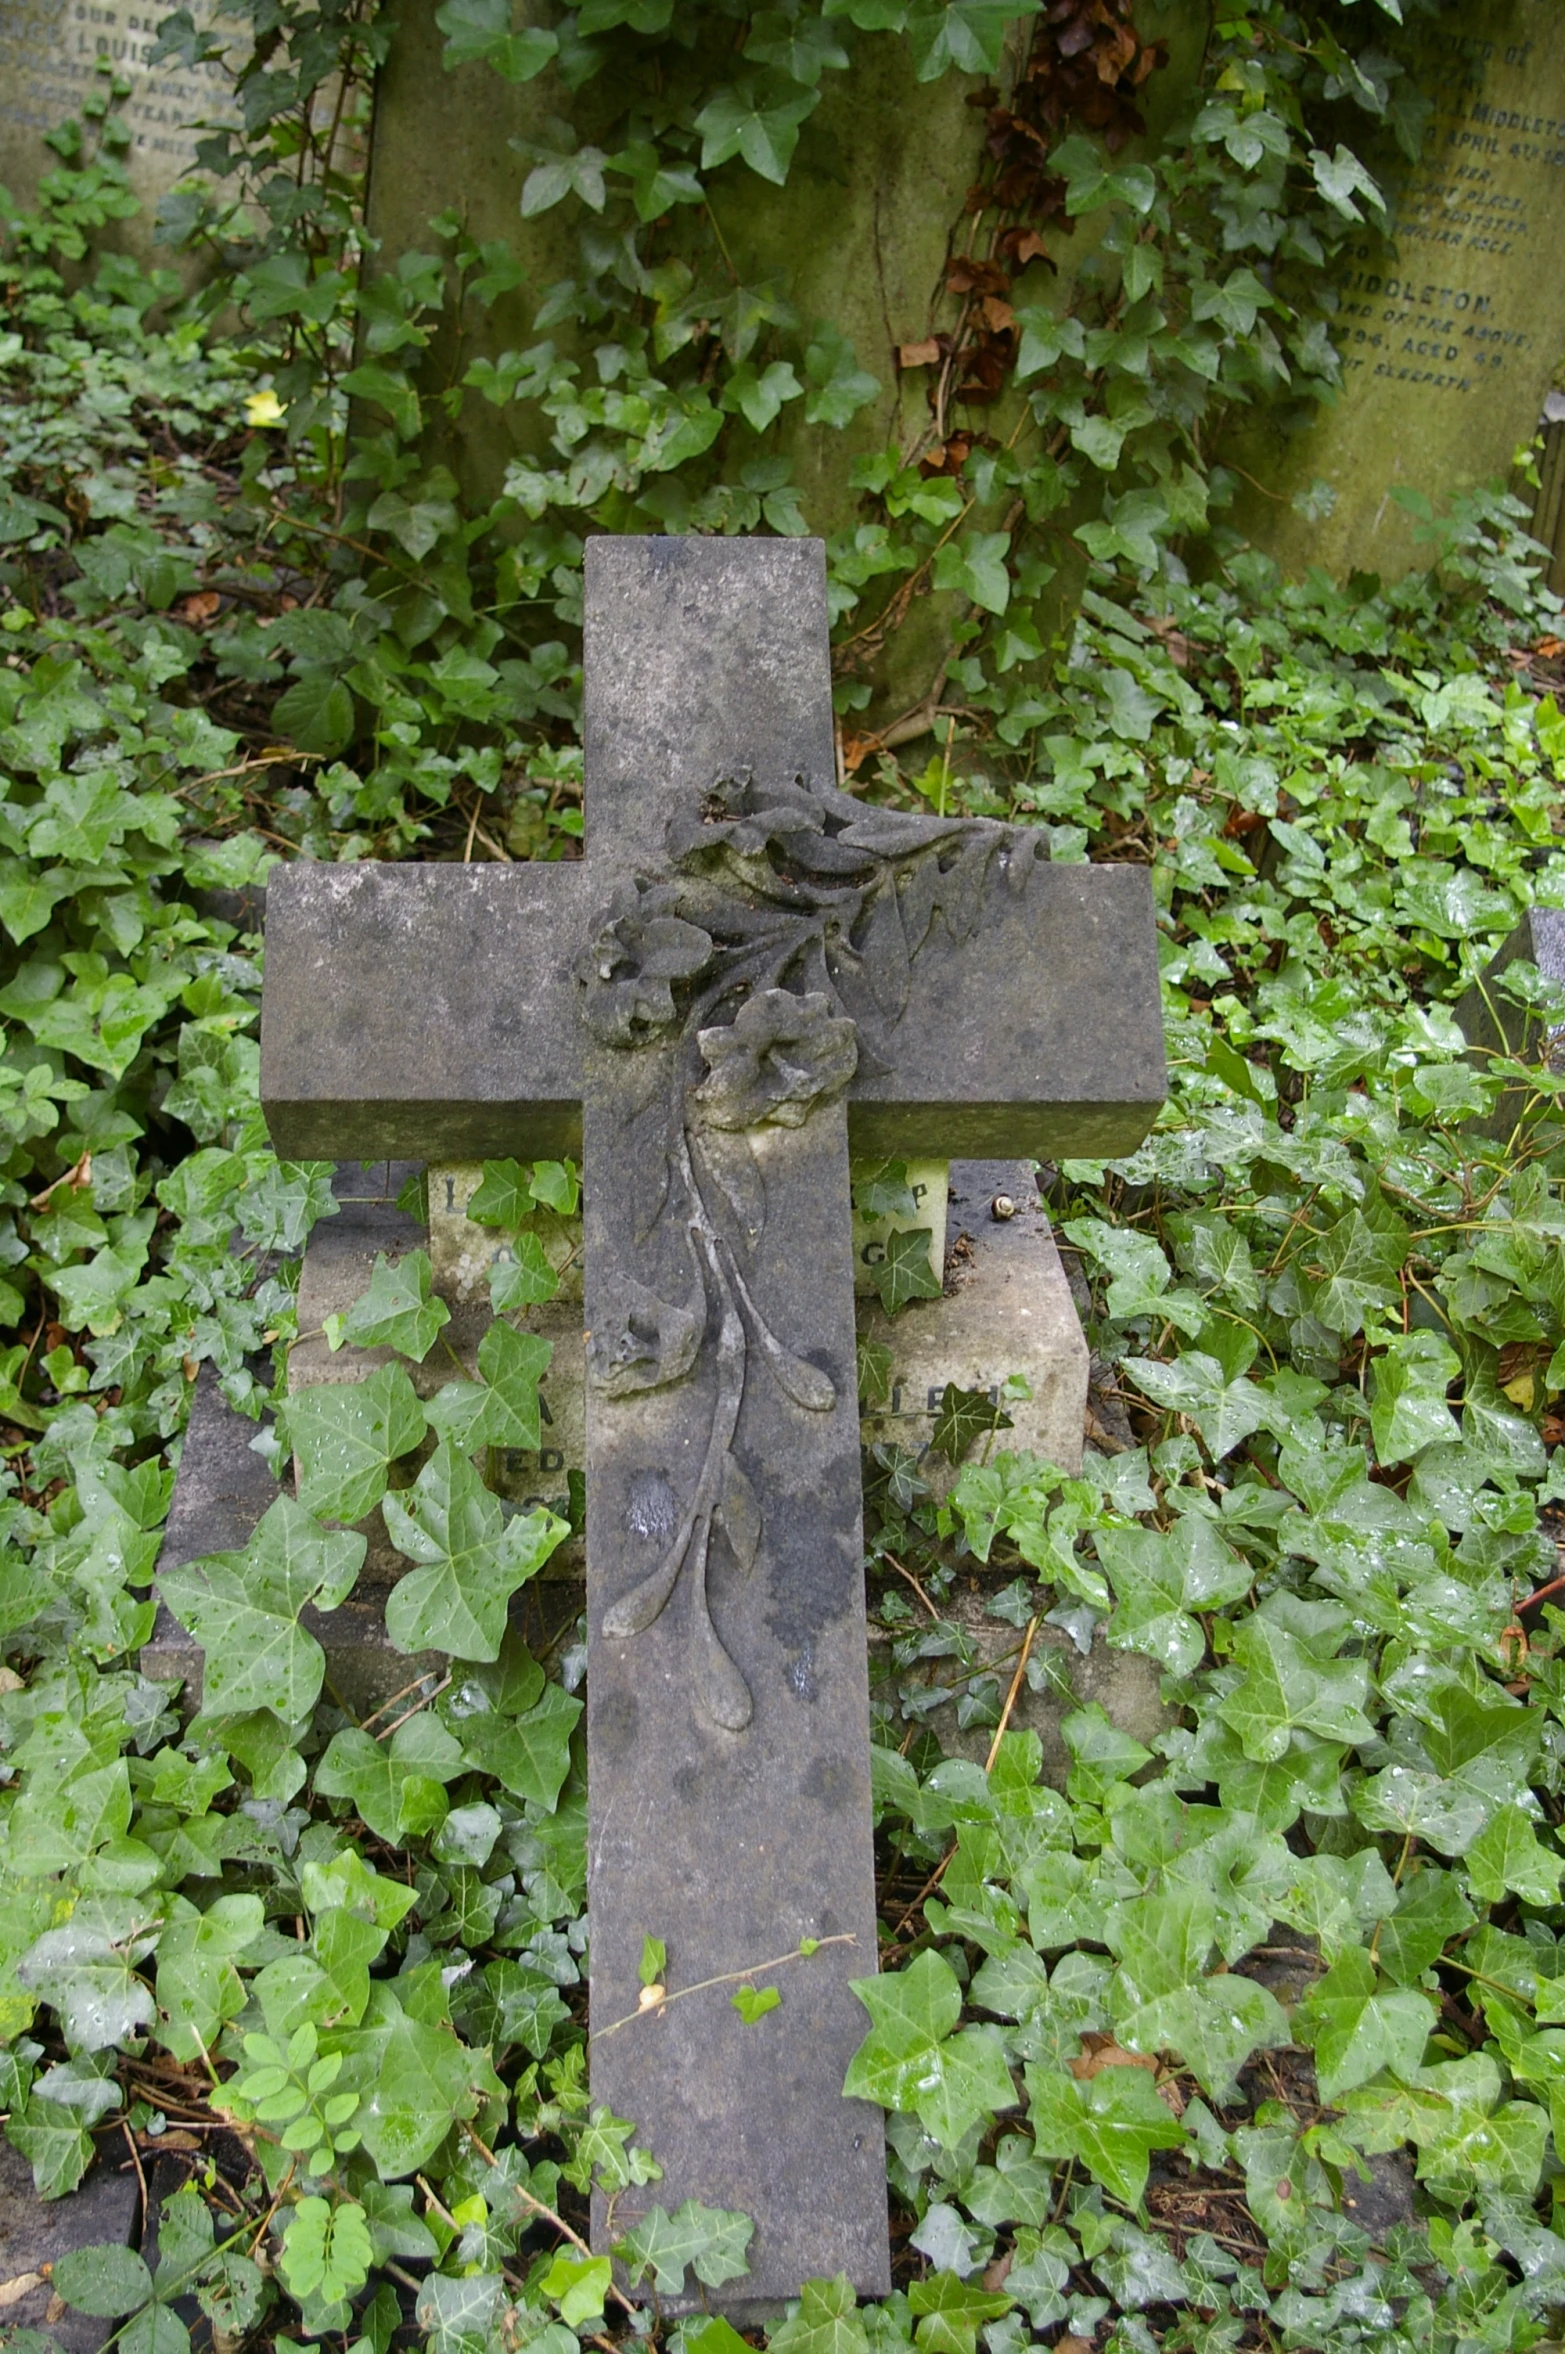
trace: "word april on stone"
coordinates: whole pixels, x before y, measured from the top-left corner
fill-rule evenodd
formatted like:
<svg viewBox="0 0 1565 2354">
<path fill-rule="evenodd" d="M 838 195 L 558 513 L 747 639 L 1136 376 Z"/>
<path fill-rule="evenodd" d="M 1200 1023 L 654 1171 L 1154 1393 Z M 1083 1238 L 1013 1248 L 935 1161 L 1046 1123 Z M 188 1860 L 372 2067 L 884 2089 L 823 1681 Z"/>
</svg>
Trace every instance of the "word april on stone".
<svg viewBox="0 0 1565 2354">
<path fill-rule="evenodd" d="M 633 2121 L 663 2170 L 645 2195 L 670 2211 L 691 2196 L 753 2217 L 749 2275 L 723 2300 L 731 2310 L 793 2296 L 806 2277 L 845 2272 L 869 2295 L 889 2283 L 881 2118 L 840 2090 L 864 2020 L 850 1986 L 876 1957 L 849 1155 L 1123 1153 L 1145 1136 L 1165 1091 L 1152 902 L 1144 869 L 1040 864 L 1035 831 L 872 808 L 835 787 L 824 555 L 819 540 L 597 539 L 586 550 L 586 851 L 574 866 L 292 866 L 270 886 L 261 1091 L 276 1148 L 291 1157 L 581 1157 L 585 1230 L 589 1835 L 594 2101 Z M 671 1994 L 820 1940 L 765 2017 L 747 2025 L 719 1987 L 636 2017 L 646 1936 L 664 1943 Z"/>
</svg>

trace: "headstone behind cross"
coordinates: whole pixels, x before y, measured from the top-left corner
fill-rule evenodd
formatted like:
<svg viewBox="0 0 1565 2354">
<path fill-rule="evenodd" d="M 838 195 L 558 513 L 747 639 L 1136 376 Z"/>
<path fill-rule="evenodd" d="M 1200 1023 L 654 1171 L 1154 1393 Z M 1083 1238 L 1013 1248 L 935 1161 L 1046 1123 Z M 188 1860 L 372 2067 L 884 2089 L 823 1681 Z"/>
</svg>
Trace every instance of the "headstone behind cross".
<svg viewBox="0 0 1565 2354">
<path fill-rule="evenodd" d="M 1514 451 L 1534 434 L 1565 348 L 1565 242 L 1558 230 L 1565 189 L 1565 14 L 1550 0 L 1479 0 L 1409 27 L 1404 55 L 1414 83 L 1434 107 L 1419 159 L 1392 182 L 1393 220 L 1389 237 L 1367 229 L 1346 248 L 1333 273 L 1341 304 L 1332 334 L 1343 356 L 1344 392 L 1307 430 L 1289 438 L 1274 425 L 1241 426 L 1231 448 L 1252 480 L 1242 487 L 1237 518 L 1289 571 L 1321 563 L 1341 577 L 1358 568 L 1392 578 L 1434 556 L 1391 491 L 1406 486 L 1445 509 L 1455 496 L 1510 472 Z M 1330 514 L 1299 512 L 1291 503 L 1321 481 L 1332 495 Z"/>
<path fill-rule="evenodd" d="M 45 134 L 80 113 L 83 102 L 101 87 L 99 59 L 106 61 L 131 85 L 121 110 L 133 142 L 124 159 L 143 211 L 135 221 L 116 225 L 106 241 L 167 265 L 171 255 L 152 246 L 153 217 L 158 200 L 196 165 L 197 121 L 239 122 L 239 111 L 231 89 L 217 65 L 193 69 L 171 60 L 150 64 L 157 26 L 169 12 L 159 1 L 87 0 L 0 0 L 0 182 L 19 203 L 31 204 L 43 175 L 58 168 L 61 160 L 44 143 Z M 193 10 L 199 24 L 212 21 L 211 0 Z"/>
<path fill-rule="evenodd" d="M 888 2281 L 880 2120 L 839 2089 L 865 2021 L 847 1989 L 876 1963 L 847 1149 L 872 1154 L 1122 1152 L 1144 1136 L 1164 1091 L 1154 932 L 1145 872 L 1037 864 L 1035 832 L 873 809 L 835 791 L 823 552 L 819 541 L 592 541 L 587 554 L 587 856 L 579 867 L 291 867 L 271 885 L 261 1089 L 277 1149 L 291 1155 L 582 1156 L 586 1258 L 592 2096 L 639 2126 L 664 2169 L 643 2199 L 741 2208 L 756 2220 L 744 2301 L 785 2298 L 812 2274 L 845 2272 L 872 2294 Z M 835 1940 L 780 1973 L 781 2006 L 749 2025 L 730 2004 L 733 1984 L 810 1940 Z M 667 2006 L 638 2012 L 644 1937 L 667 1947 Z"/>
</svg>

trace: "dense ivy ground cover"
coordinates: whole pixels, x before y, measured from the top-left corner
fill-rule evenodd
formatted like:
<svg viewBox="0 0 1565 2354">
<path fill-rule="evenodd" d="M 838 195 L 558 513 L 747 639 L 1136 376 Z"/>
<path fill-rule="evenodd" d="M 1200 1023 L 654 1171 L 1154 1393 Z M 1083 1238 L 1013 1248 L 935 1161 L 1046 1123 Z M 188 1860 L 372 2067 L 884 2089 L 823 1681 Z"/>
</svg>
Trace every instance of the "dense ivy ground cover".
<svg viewBox="0 0 1565 2354">
<path fill-rule="evenodd" d="M 823 2281 L 769 2335 L 778 2354 L 1009 2354 L 1031 2340 L 1114 2349 L 1529 2347 L 1565 2301 L 1565 2237 L 1554 2231 L 1565 2089 L 1561 1615 L 1554 1606 L 1565 1385 L 1565 1132 L 1547 1071 L 1468 1058 L 1451 1008 L 1530 900 L 1564 902 L 1557 617 L 1500 498 L 1440 518 L 1442 571 L 1404 585 L 1282 586 L 1261 557 L 1218 545 L 1202 574 L 1105 543 L 1072 658 L 1056 673 L 991 632 L 960 673 L 966 712 L 926 766 L 868 753 L 858 781 L 871 798 L 1033 818 L 1056 856 L 1150 860 L 1157 875 L 1173 1094 L 1155 1137 L 1127 1164 L 1052 1172 L 1050 1206 L 1092 1282 L 1097 1445 L 1070 1481 L 957 1414 L 947 1503 L 894 1455 L 871 1465 L 871 1566 L 889 1666 L 875 1693 L 884 1947 L 849 2085 L 886 2109 L 898 2289 L 877 2307 Z M 472 1456 L 536 1433 L 537 1350 L 501 1320 L 479 1372 L 422 1402 L 401 1365 L 348 1404 L 294 1403 L 304 1498 L 280 1497 L 247 1554 L 166 1581 L 210 1653 L 205 1713 L 191 1726 L 135 1668 L 190 1385 L 209 1361 L 235 1406 L 258 1417 L 292 1337 L 299 1251 L 331 1201 L 328 1170 L 276 1162 L 254 1104 L 259 947 L 236 896 L 278 855 L 569 853 L 580 825 L 571 545 L 529 587 L 525 632 L 446 563 L 440 625 L 416 608 L 417 571 L 457 516 L 353 515 L 332 462 L 280 431 L 272 360 L 178 307 L 176 283 L 84 249 L 124 203 L 103 111 L 72 136 L 44 208 L 6 231 L 0 707 L 5 1322 L 0 2079 L 9 2137 L 54 2196 L 94 2161 L 189 2172 L 165 2208 L 156 2261 L 98 2250 L 59 2267 L 55 2289 L 142 2354 L 181 2354 L 188 2334 L 553 2353 L 642 2330 L 580 2239 L 592 2177 L 617 2194 L 627 2264 L 663 2295 L 741 2278 L 746 2218 L 656 2205 L 655 2161 L 585 2095 L 584 1777 L 572 1636 L 539 1661 L 502 1636 L 505 1606 L 558 1531 L 500 1515 Z M 409 1562 L 393 1636 L 453 1652 L 452 1680 L 356 1725 L 333 1700 L 297 1608 L 342 1601 L 362 1546 L 342 1527 L 381 1499 Z M 1034 1736 L 1010 1728 L 1014 1677 L 1057 1690 L 1073 1653 L 1040 1645 L 1040 1624 L 1151 1658 L 1163 1675 L 1169 1728 L 1149 1750 L 1067 1699 L 1068 1786 L 1044 1786 Z M 500 1308 L 544 1294 L 572 1172 L 499 1164 L 474 1210 L 515 1237 Z M 343 1333 L 424 1361 L 442 1321 L 418 1261 L 380 1278 Z M 941 1759 L 928 1721 L 952 1701 L 990 1760 Z M 734 1994 L 758 2036 L 805 1953 Z M 1016 1637 L 998 1671 L 969 1648 L 974 1593 Z M 723 2322 L 665 2331 L 696 2354 L 738 2354 Z M 647 1985 L 681 1991 L 650 1922 Z"/>
</svg>

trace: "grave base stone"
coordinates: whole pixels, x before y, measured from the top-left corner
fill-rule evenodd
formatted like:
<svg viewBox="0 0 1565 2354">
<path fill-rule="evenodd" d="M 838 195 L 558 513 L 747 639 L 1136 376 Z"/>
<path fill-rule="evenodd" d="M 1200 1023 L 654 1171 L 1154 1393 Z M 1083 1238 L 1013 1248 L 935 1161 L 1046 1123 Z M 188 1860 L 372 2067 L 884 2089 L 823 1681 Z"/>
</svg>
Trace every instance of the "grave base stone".
<svg viewBox="0 0 1565 2354">
<path fill-rule="evenodd" d="M 140 2193 L 133 2171 L 118 2172 L 111 2156 L 100 2157 L 77 2190 L 58 2200 L 42 2201 L 35 2192 L 31 2165 L 7 2142 L 0 2140 L 0 2324 L 7 2335 L 23 2329 L 41 2330 L 66 2354 L 98 2354 L 115 2324 L 60 2307 L 43 2269 L 78 2249 L 101 2244 L 132 2245 L 138 2236 Z"/>
<path fill-rule="evenodd" d="M 1025 1378 L 1032 1396 L 1007 1405 L 1013 1427 L 996 1435 L 994 1447 L 1040 1455 L 1073 1473 L 1081 1466 L 1089 1357 L 1075 1305 L 1028 1163 L 975 1161 L 950 1164 L 946 1219 L 945 1288 L 939 1300 L 913 1301 L 893 1318 L 874 1302 L 860 1303 L 859 1338 L 885 1346 L 891 1358 L 890 1388 L 860 1418 L 865 1444 L 886 1442 L 923 1456 L 922 1472 L 938 1486 L 950 1485 L 951 1469 L 926 1452 L 946 1384 L 993 1393 L 1013 1374 Z M 996 1201 L 1013 1205 L 1010 1216 L 995 1216 Z"/>
</svg>

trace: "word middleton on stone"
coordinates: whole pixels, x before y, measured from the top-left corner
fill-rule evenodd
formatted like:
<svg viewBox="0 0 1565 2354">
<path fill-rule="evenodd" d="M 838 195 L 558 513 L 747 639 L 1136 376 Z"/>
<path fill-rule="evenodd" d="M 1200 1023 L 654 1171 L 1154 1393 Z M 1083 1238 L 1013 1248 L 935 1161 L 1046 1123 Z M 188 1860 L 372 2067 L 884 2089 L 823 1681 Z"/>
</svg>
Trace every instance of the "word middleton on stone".
<svg viewBox="0 0 1565 2354">
<path fill-rule="evenodd" d="M 589 1861 L 594 2098 L 634 2121 L 664 2168 L 656 2199 L 743 2208 L 756 2222 L 743 2301 L 785 2298 L 808 2276 L 846 2272 L 869 2294 L 889 2279 L 879 2113 L 840 2094 L 864 2021 L 848 1982 L 874 1971 L 875 1943 L 848 1153 L 1121 1153 L 1142 1139 L 1164 1093 L 1154 927 L 1145 872 L 1036 863 L 1037 834 L 988 823 L 880 811 L 835 790 L 823 554 L 819 541 L 598 540 L 586 550 L 587 856 L 580 866 L 290 867 L 271 885 L 261 1090 L 277 1149 L 290 1155 L 582 1156 L 586 1224 Z M 816 1938 L 821 1948 L 783 1975 L 781 2007 L 746 2025 L 720 1985 L 638 2016 L 639 1964 L 646 1935 L 665 1942 L 670 1990 L 752 1970 Z"/>
</svg>

